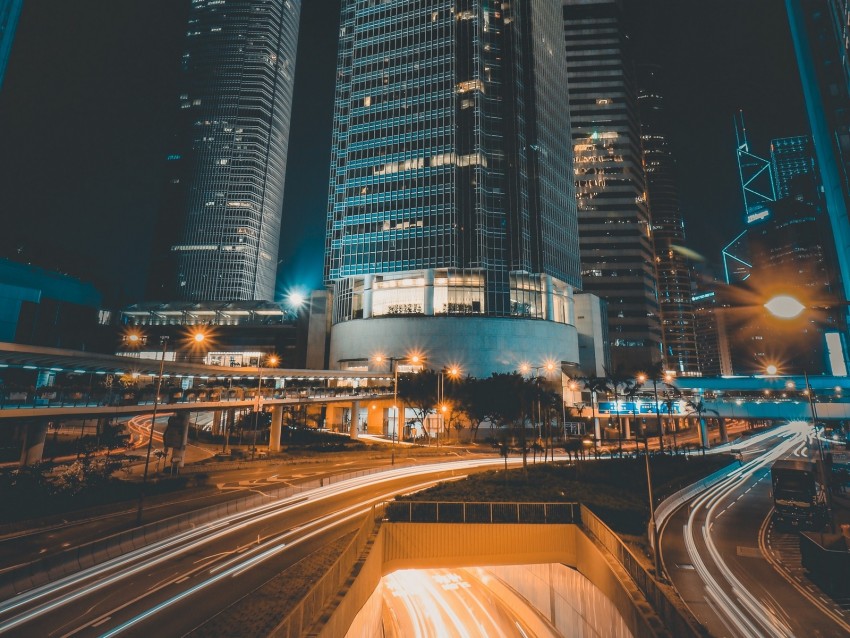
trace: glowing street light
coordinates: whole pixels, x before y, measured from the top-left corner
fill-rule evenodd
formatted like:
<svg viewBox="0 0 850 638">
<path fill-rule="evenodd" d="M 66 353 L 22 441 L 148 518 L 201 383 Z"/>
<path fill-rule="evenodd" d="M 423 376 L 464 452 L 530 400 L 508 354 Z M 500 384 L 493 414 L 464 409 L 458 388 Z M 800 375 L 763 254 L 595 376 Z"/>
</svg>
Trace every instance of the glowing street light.
<svg viewBox="0 0 850 638">
<path fill-rule="evenodd" d="M 764 308 L 768 310 L 774 316 L 781 319 L 793 319 L 799 316 L 806 308 L 799 300 L 789 295 L 779 295 L 774 297 L 764 304 Z"/>
<path fill-rule="evenodd" d="M 771 376 L 775 376 L 777 374 L 778 370 L 777 366 L 772 364 L 771 364 L 766 367 L 766 371 L 767 375 Z"/>
</svg>

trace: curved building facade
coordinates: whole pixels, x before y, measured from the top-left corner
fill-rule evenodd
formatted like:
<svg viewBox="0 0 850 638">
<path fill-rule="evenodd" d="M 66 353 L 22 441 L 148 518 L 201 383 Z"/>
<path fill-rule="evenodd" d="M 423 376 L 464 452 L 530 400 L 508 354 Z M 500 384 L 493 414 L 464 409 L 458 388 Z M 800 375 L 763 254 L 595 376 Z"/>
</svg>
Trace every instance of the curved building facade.
<svg viewBox="0 0 850 638">
<path fill-rule="evenodd" d="M 181 115 L 185 118 L 179 150 L 167 158 L 174 163 L 172 185 L 176 185 L 181 219 L 165 219 L 166 223 L 179 225 L 180 235 L 168 249 L 177 272 L 177 298 L 184 300 L 230 301 L 251 300 L 274 300 L 277 263 L 301 0 L 193 0 L 189 13 L 185 50 L 182 58 L 183 88 L 180 97 Z"/>
<path fill-rule="evenodd" d="M 371 335 L 383 332 L 382 354 L 400 357 L 412 342 L 423 341 L 432 367 L 463 359 L 480 374 L 517 369 L 519 362 L 497 362 L 482 356 L 471 340 L 431 339 L 432 330 L 462 334 L 472 325 L 479 334 L 489 334 L 490 318 L 502 319 L 494 332 L 524 339 L 530 323 L 539 322 L 539 348 L 551 350 L 551 360 L 578 361 L 575 331 L 561 329 L 574 323 L 571 295 L 580 282 L 576 211 L 565 88 L 567 79 L 557 3 L 540 0 L 510 4 L 476 0 L 438 0 L 424 4 L 395 0 L 378 3 L 343 0 L 327 227 L 325 277 L 335 296 L 330 365 L 358 365 L 377 353 Z"/>
</svg>

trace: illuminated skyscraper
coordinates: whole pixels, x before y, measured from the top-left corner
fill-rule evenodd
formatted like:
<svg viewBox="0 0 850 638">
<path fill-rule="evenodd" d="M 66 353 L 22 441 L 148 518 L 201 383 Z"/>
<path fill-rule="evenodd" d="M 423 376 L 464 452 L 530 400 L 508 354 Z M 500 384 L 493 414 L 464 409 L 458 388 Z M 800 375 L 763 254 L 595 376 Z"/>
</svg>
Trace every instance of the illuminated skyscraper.
<svg viewBox="0 0 850 638">
<path fill-rule="evenodd" d="M 161 244 L 152 275 L 151 296 L 196 301 L 274 300 L 283 194 L 301 0 L 192 0 L 182 62 L 182 89 L 179 100 L 183 125 L 168 156 L 170 181 L 165 198 L 166 209 L 157 236 Z M 172 280 L 177 269 L 176 295 L 164 282 Z"/>
<path fill-rule="evenodd" d="M 817 196 L 816 178 L 813 151 L 811 138 L 807 136 L 796 136 L 794 137 L 778 138 L 771 141 L 771 165 L 777 199 L 798 196 L 802 196 L 810 199 Z"/>
<path fill-rule="evenodd" d="M 690 265 L 682 253 L 685 242 L 685 228 L 680 206 L 675 169 L 675 161 L 668 138 L 666 122 L 669 115 L 665 110 L 663 90 L 660 80 L 661 69 L 655 65 L 641 65 L 639 69 L 638 101 L 649 200 L 652 212 L 653 235 L 656 264 L 659 303 L 662 322 L 664 353 L 663 358 L 667 367 L 681 374 L 694 374 L 699 372 L 695 331 L 692 283 Z"/>
<path fill-rule="evenodd" d="M 325 278 L 335 293 L 330 365 L 364 368 L 377 353 L 397 358 L 416 348 L 426 352 L 431 368 L 457 361 L 472 375 L 518 369 L 521 362 L 578 361 L 572 290 L 580 283 L 574 190 L 571 177 L 569 120 L 564 108 L 566 80 L 557 3 L 541 0 L 507 3 L 484 0 L 435 0 L 427 3 L 393 0 L 377 3 L 343 0 L 342 8 L 327 230 Z"/>
<path fill-rule="evenodd" d="M 650 213 L 647 201 L 633 63 L 620 0 L 562 0 L 564 34 L 568 71 L 569 103 L 575 166 L 583 289 L 606 299 L 609 313 L 609 334 L 613 364 L 632 369 L 660 360 L 662 338 L 657 295 L 656 272 Z"/>
</svg>

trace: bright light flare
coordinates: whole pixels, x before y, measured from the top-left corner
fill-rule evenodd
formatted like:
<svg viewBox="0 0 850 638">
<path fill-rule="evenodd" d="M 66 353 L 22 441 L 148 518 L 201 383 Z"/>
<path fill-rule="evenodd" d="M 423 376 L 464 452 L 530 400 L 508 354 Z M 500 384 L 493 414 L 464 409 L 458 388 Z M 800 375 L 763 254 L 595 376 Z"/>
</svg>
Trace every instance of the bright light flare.
<svg viewBox="0 0 850 638">
<path fill-rule="evenodd" d="M 794 297 L 787 295 L 778 295 L 769 300 L 764 306 L 771 314 L 780 319 L 793 319 L 799 316 L 805 310 L 805 306 Z"/>
</svg>

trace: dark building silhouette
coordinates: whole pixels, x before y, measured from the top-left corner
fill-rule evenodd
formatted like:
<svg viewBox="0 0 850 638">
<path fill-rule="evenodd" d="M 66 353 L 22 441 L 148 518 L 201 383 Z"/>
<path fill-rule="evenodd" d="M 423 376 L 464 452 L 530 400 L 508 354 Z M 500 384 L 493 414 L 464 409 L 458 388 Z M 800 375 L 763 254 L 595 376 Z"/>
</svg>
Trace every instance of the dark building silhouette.
<svg viewBox="0 0 850 638">
<path fill-rule="evenodd" d="M 658 65 L 643 64 L 638 67 L 639 90 L 637 95 L 649 201 L 652 214 L 652 229 L 656 262 L 658 297 L 662 323 L 664 359 L 667 368 L 686 375 L 700 373 L 694 325 L 694 315 L 691 267 L 684 255 L 685 231 L 677 185 L 675 159 L 670 146 L 666 124 L 669 113 L 665 110 L 664 93 L 661 78 L 662 70 Z"/>
<path fill-rule="evenodd" d="M 563 0 L 563 20 L 568 72 L 569 103 L 579 225 L 583 289 L 605 299 L 608 307 L 608 327 L 613 365 L 634 369 L 660 360 L 662 337 L 657 295 L 656 269 L 650 212 L 647 200 L 633 58 L 621 3 L 617 0 Z"/>
</svg>

